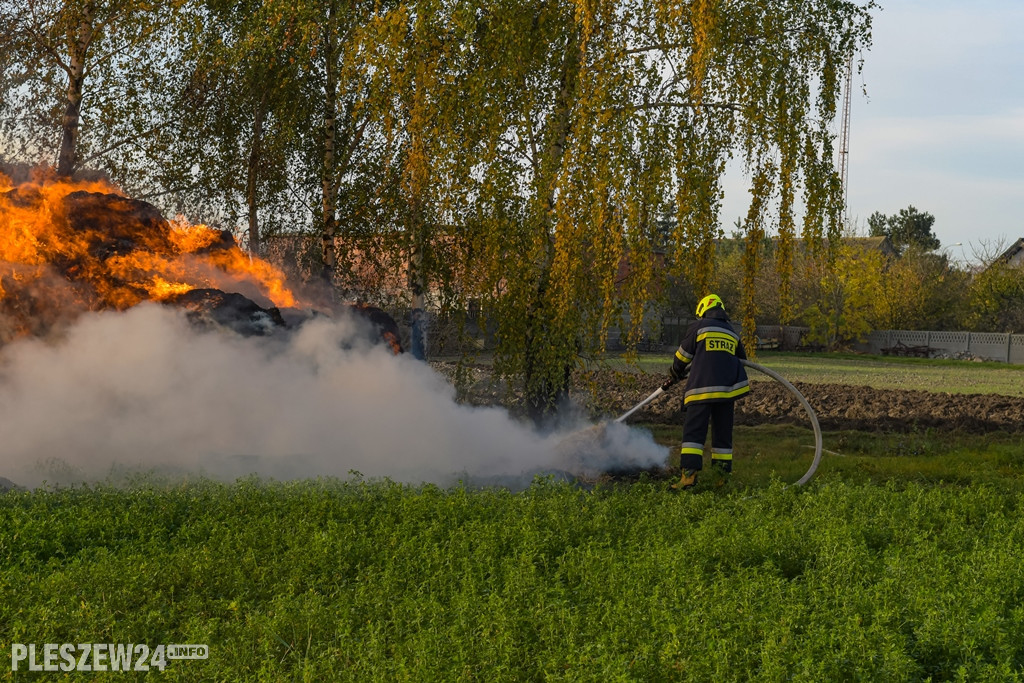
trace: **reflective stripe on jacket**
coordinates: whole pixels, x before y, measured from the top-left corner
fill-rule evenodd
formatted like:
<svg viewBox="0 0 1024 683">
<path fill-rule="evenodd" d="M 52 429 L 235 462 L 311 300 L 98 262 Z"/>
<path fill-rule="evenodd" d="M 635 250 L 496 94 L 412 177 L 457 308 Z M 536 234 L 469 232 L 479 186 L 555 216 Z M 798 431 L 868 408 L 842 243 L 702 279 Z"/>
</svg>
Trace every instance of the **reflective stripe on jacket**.
<svg viewBox="0 0 1024 683">
<path fill-rule="evenodd" d="M 739 360 L 746 359 L 745 349 L 723 310 L 717 307 L 708 311 L 703 318 L 696 320 L 690 324 L 675 355 L 672 370 L 672 376 L 682 377 L 689 367 L 684 403 L 733 401 L 750 391 L 746 372 Z"/>
</svg>

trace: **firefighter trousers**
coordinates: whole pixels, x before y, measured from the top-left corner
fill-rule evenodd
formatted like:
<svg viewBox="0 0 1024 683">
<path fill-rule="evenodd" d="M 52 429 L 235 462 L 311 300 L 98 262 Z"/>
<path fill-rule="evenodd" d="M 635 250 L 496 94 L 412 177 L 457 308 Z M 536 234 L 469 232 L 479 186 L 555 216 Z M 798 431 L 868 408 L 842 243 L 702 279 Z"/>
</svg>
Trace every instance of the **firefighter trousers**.
<svg viewBox="0 0 1024 683">
<path fill-rule="evenodd" d="M 681 470 L 702 470 L 702 465 L 704 444 L 707 438 L 708 427 L 710 422 L 712 434 L 712 464 L 729 473 L 732 467 L 732 455 L 734 412 L 734 401 L 723 401 L 721 402 L 695 402 L 686 406 L 680 464 Z"/>
</svg>

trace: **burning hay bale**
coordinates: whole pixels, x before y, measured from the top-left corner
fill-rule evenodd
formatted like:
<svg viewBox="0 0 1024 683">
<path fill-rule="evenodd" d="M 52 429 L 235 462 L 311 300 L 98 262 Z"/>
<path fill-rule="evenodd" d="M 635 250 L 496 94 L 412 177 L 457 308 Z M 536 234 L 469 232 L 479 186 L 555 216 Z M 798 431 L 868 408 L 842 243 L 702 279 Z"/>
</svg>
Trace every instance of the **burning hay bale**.
<svg viewBox="0 0 1024 683">
<path fill-rule="evenodd" d="M 209 228 L 168 222 L 151 204 L 124 197 L 102 183 L 78 184 L 55 182 L 44 184 L 26 184 L 0 194 L 0 261 L 5 266 L 0 273 L 0 311 L 6 322 L 5 338 L 42 335 L 86 311 L 124 310 L 147 300 L 179 305 L 194 313 L 205 306 L 209 319 L 222 324 L 244 322 L 243 331 L 252 331 L 252 316 L 283 325 L 281 318 L 270 311 L 275 306 L 295 306 L 295 298 L 273 266 L 242 253 L 229 233 Z M 237 319 L 229 321 L 229 313 L 237 314 Z"/>
<path fill-rule="evenodd" d="M 190 321 L 202 328 L 225 328 L 246 336 L 263 336 L 299 326 L 315 314 L 300 308 L 282 273 L 271 264 L 241 251 L 230 232 L 165 220 L 154 205 L 122 196 L 106 182 L 25 182 L 0 194 L 0 343 L 24 336 L 44 336 L 68 324 L 85 311 L 124 310 L 148 300 L 185 310 Z M 402 352 L 397 324 L 383 310 L 365 306 L 350 306 L 351 311 L 368 324 L 374 342 L 383 343 L 395 353 Z M 6 179 L 0 175 L 0 191 Z M 290 309 L 286 317 L 280 310 Z"/>
</svg>

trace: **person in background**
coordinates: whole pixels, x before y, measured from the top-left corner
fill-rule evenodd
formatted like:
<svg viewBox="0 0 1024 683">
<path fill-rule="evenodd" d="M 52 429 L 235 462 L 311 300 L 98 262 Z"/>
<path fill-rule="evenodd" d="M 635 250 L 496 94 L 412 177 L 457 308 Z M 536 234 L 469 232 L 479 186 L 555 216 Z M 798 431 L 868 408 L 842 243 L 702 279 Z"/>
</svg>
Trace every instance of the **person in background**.
<svg viewBox="0 0 1024 683">
<path fill-rule="evenodd" d="M 749 392 L 748 378 L 740 360 L 747 358 L 742 342 L 730 323 L 721 297 L 711 293 L 700 300 L 696 310 L 697 319 L 689 325 L 675 354 L 668 379 L 661 387 L 666 390 L 686 378 L 684 399 L 685 417 L 680 461 L 681 479 L 672 488 L 689 489 L 696 485 L 697 477 L 703 466 L 703 451 L 710 422 L 712 433 L 712 466 L 724 475 L 732 472 L 734 407 L 736 400 Z"/>
</svg>

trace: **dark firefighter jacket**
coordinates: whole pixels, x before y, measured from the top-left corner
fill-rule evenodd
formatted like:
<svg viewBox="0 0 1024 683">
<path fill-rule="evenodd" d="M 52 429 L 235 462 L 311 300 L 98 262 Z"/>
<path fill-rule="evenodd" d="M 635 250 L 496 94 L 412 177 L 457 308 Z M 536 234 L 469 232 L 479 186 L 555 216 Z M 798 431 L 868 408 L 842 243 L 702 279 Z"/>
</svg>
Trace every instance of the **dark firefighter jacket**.
<svg viewBox="0 0 1024 683">
<path fill-rule="evenodd" d="M 718 306 L 706 312 L 704 317 L 696 320 L 690 324 L 675 355 L 670 375 L 679 380 L 689 371 L 683 403 L 732 401 L 749 392 L 748 379 L 739 359 L 746 359 L 745 350 L 739 337 L 733 329 L 724 310 Z"/>
</svg>

